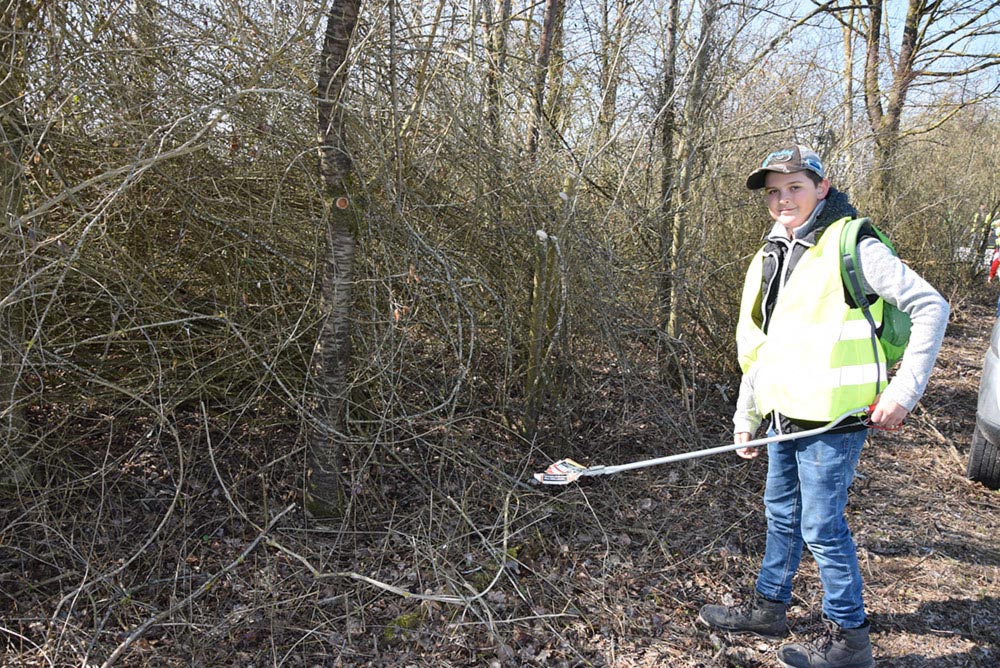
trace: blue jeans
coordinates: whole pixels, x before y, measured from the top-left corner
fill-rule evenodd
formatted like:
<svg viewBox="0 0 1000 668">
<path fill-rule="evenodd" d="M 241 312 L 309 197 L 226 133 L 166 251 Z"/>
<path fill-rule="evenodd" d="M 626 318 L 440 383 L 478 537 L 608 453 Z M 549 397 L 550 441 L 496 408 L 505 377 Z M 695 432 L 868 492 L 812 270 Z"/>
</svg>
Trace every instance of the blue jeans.
<svg viewBox="0 0 1000 668">
<path fill-rule="evenodd" d="M 866 435 L 865 430 L 840 434 L 825 434 L 768 445 L 768 472 L 764 498 L 768 525 L 765 553 L 756 586 L 758 592 L 766 598 L 787 603 L 791 602 L 792 580 L 801 560 L 803 545 L 807 545 L 818 567 L 824 591 L 823 612 L 832 621 L 844 628 L 857 628 L 865 622 L 861 575 L 855 546 L 844 515 L 848 494 Z"/>
</svg>

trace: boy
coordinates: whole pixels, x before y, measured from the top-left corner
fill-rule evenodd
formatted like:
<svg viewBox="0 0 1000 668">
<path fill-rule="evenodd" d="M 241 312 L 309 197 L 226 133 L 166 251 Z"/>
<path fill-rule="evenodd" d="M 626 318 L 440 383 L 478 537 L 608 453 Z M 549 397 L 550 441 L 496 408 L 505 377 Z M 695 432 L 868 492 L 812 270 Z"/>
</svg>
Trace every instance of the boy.
<svg viewBox="0 0 1000 668">
<path fill-rule="evenodd" d="M 873 236 L 859 241 L 860 272 L 865 293 L 875 296 L 871 312 L 881 318 L 881 300 L 888 300 L 912 317 L 911 339 L 895 376 L 887 386 L 884 358 L 861 311 L 848 301 L 841 282 L 839 237 L 842 226 L 859 215 L 846 196 L 831 186 L 819 155 L 803 145 L 791 145 L 770 153 L 746 181 L 749 190 L 762 190 L 774 226 L 748 269 L 737 330 L 737 344 L 743 375 L 734 420 L 734 443 L 749 441 L 764 417 L 771 435 L 810 430 L 878 401 L 869 417 L 871 423 L 888 428 L 899 426 L 923 393 L 944 335 L 950 309 L 942 296 Z M 815 557 L 824 591 L 823 614 L 826 636 L 813 644 L 785 644 L 776 656 L 784 668 L 870 668 L 874 666 L 856 549 L 844 515 L 848 492 L 867 432 L 864 416 L 854 413 L 820 435 L 768 444 L 768 471 L 764 499 L 768 526 L 765 551 L 752 599 L 740 606 L 704 605 L 698 619 L 717 629 L 783 638 L 788 632 L 786 609 L 791 600 L 792 582 L 805 545 Z M 736 451 L 747 460 L 758 456 L 755 447 Z"/>
</svg>

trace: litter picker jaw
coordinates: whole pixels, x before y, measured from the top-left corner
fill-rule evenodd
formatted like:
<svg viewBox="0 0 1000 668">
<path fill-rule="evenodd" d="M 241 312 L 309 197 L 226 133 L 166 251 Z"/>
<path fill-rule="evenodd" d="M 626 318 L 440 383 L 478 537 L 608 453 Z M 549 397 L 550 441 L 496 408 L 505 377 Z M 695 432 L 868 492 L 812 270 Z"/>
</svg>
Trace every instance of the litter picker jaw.
<svg viewBox="0 0 1000 668">
<path fill-rule="evenodd" d="M 597 465 L 587 467 L 571 459 L 561 459 L 549 465 L 545 471 L 533 474 L 534 479 L 540 484 L 564 486 L 577 481 L 582 477 L 598 476 L 723 453 L 749 447 L 755 447 L 817 435 L 827 432 L 846 418 L 855 415 L 869 415 L 874 405 L 849 411 L 820 427 L 814 429 L 762 438 L 742 443 L 734 443 L 711 448 L 613 466 Z"/>
<path fill-rule="evenodd" d="M 567 485 L 577 480 L 583 476 L 588 476 L 599 475 L 598 469 L 604 470 L 604 466 L 586 467 L 578 463 L 571 459 L 562 459 L 553 463 L 543 472 L 534 474 L 534 478 L 539 482 L 543 484 L 554 485 Z"/>
</svg>

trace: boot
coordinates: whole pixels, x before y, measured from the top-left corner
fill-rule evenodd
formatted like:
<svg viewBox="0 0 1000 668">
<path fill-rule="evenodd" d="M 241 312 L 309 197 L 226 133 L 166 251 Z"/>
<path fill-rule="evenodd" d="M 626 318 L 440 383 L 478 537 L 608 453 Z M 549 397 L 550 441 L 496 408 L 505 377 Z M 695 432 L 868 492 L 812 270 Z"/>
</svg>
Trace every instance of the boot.
<svg viewBox="0 0 1000 668">
<path fill-rule="evenodd" d="M 811 644 L 787 644 L 778 649 L 777 658 L 783 668 L 874 668 L 874 664 L 869 633 L 870 625 L 867 620 L 862 627 L 854 629 L 846 629 L 823 617 L 827 632 Z"/>
<path fill-rule="evenodd" d="M 768 638 L 779 638 L 787 636 L 788 630 L 785 604 L 767 599 L 754 590 L 753 598 L 739 606 L 706 605 L 702 607 L 699 613 L 699 620 L 711 627 L 732 633 L 751 633 Z"/>
</svg>

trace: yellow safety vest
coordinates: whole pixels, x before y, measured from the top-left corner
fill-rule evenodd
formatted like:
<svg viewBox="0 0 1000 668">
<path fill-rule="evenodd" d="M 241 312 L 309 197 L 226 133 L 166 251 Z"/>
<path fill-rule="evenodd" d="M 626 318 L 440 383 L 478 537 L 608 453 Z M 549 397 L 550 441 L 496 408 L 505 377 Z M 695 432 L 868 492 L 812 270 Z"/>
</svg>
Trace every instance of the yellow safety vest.
<svg viewBox="0 0 1000 668">
<path fill-rule="evenodd" d="M 839 239 L 843 225 L 851 219 L 845 218 L 834 223 L 821 235 L 815 246 L 805 250 L 787 281 L 781 288 L 765 334 L 762 328 L 762 285 L 763 249 L 756 254 L 746 274 L 737 331 L 739 361 L 744 372 L 755 371 L 754 396 L 760 414 L 765 416 L 775 411 L 790 418 L 809 421 L 829 421 L 854 408 L 871 404 L 876 398 L 878 380 L 887 378 L 885 358 L 880 345 L 875 360 L 871 328 L 861 309 L 849 307 L 846 303 L 840 269 Z M 869 309 L 877 324 L 881 325 L 883 302 L 878 298 Z"/>
</svg>

